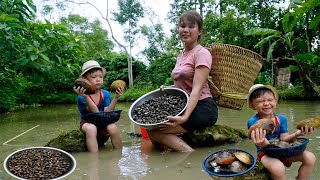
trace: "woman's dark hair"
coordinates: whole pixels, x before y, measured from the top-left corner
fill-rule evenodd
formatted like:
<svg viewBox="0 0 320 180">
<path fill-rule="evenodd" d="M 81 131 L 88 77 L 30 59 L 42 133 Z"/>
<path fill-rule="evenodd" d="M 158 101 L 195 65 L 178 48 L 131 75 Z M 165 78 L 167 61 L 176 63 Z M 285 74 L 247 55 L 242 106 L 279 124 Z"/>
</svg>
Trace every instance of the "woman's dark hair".
<svg viewBox="0 0 320 180">
<path fill-rule="evenodd" d="M 250 94 L 249 101 L 250 102 L 251 102 L 255 99 L 258 98 L 267 92 L 271 92 L 275 98 L 275 94 L 268 88 L 259 88 L 255 90 Z"/>
<path fill-rule="evenodd" d="M 198 37 L 198 41 L 200 41 L 202 37 L 203 31 L 203 20 L 201 16 L 198 12 L 194 11 L 187 11 L 183 13 L 182 13 L 180 17 L 179 18 L 179 25 L 185 21 L 189 21 L 193 24 L 197 24 L 200 31 L 202 31 L 201 35 Z"/>
</svg>

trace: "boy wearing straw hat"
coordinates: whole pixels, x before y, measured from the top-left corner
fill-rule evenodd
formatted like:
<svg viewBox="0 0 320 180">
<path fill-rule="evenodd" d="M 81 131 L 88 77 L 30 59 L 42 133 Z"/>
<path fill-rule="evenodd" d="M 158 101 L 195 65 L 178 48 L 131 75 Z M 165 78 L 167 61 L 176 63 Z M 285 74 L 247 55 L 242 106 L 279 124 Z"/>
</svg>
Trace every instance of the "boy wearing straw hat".
<svg viewBox="0 0 320 180">
<path fill-rule="evenodd" d="M 97 128 L 93 123 L 88 123 L 85 119 L 85 114 L 92 112 L 98 112 L 102 111 L 113 110 L 115 107 L 119 97 L 123 94 L 124 90 L 124 86 L 117 89 L 114 97 L 111 102 L 111 97 L 109 92 L 105 90 L 101 89 L 103 85 L 104 79 L 106 72 L 105 68 L 101 67 L 99 63 L 93 60 L 89 60 L 83 64 L 82 68 L 82 72 L 79 77 L 86 79 L 95 87 L 95 94 L 85 94 L 86 90 L 82 87 L 78 86 L 73 88 L 78 95 L 78 100 L 77 105 L 80 112 L 80 118 L 81 116 L 80 125 L 80 129 L 85 133 L 86 137 L 86 142 L 87 148 L 89 152 L 98 152 L 98 146 L 105 143 L 110 136 L 112 144 L 114 148 L 122 148 L 122 142 L 119 131 L 117 127 L 114 123 L 110 124 L 105 127 Z"/>
<path fill-rule="evenodd" d="M 291 142 L 299 136 L 306 135 L 314 132 L 314 128 L 306 126 L 292 134 L 288 134 L 287 121 L 286 116 L 275 113 L 275 109 L 277 104 L 278 99 L 278 95 L 276 89 L 271 86 L 259 84 L 255 84 L 249 89 L 248 100 L 248 106 L 252 109 L 257 111 L 257 113 L 249 119 L 247 124 L 249 129 L 256 122 L 260 119 L 273 119 L 275 126 L 272 133 L 267 135 L 266 129 L 258 128 L 252 131 L 250 135 L 251 141 L 255 144 L 257 149 L 258 155 L 257 159 L 269 170 L 271 174 L 273 179 L 280 180 L 286 180 L 285 167 L 290 167 L 293 162 L 302 162 L 302 163 L 299 169 L 297 179 L 302 180 L 306 180 L 310 175 L 314 166 L 316 159 L 315 155 L 311 152 L 305 150 L 302 154 L 288 158 L 283 158 L 279 159 L 271 157 L 265 155 L 262 149 L 263 148 L 270 144 L 269 140 L 273 138 L 278 138 L 282 141 Z"/>
</svg>

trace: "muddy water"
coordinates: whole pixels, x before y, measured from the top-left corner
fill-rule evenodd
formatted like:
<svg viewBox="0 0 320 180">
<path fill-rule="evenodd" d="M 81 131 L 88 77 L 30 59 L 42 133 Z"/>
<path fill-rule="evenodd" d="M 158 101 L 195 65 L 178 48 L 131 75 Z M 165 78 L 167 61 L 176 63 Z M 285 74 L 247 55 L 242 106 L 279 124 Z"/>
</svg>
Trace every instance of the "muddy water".
<svg viewBox="0 0 320 180">
<path fill-rule="evenodd" d="M 128 136 L 128 132 L 139 132 L 139 127 L 131 123 L 127 114 L 131 103 L 119 103 L 116 109 L 122 109 L 123 111 L 120 119 L 117 123 L 121 131 L 121 135 L 124 145 L 123 150 L 112 150 L 110 142 L 95 155 L 86 152 L 78 153 L 72 153 L 77 162 L 77 169 L 66 179 L 93 180 L 115 179 L 121 180 L 142 179 L 146 180 L 183 179 L 187 180 L 200 179 L 211 179 L 211 177 L 203 171 L 201 164 L 204 158 L 212 152 L 226 148 L 238 148 L 249 151 L 255 155 L 255 148 L 251 142 L 246 139 L 238 143 L 219 146 L 196 149 L 194 153 L 175 153 L 177 152 L 163 153 L 152 149 L 152 145 L 148 139 L 135 138 Z M 79 122 L 79 114 L 75 105 L 55 105 L 51 106 L 32 107 L 5 114 L 0 114 L 0 159 L 1 163 L 0 172 L 0 180 L 13 179 L 3 170 L 3 160 L 11 153 L 22 148 L 36 146 L 42 146 L 55 137 L 63 130 L 77 129 Z M 301 120 L 310 117 L 316 117 L 320 118 L 320 102 L 290 102 L 279 102 L 277 109 L 277 113 L 285 114 L 288 118 L 288 125 L 290 134 L 295 131 L 295 124 Z M 246 121 L 254 112 L 245 106 L 241 111 L 219 108 L 219 117 L 218 124 L 228 125 L 235 128 L 246 129 Z M 318 129 L 314 134 L 307 136 L 310 140 L 307 149 L 313 152 L 318 158 L 311 179 L 317 179 L 320 174 L 320 133 Z M 293 179 L 297 175 L 297 171 L 300 163 L 297 163 L 287 169 L 288 179 Z"/>
</svg>

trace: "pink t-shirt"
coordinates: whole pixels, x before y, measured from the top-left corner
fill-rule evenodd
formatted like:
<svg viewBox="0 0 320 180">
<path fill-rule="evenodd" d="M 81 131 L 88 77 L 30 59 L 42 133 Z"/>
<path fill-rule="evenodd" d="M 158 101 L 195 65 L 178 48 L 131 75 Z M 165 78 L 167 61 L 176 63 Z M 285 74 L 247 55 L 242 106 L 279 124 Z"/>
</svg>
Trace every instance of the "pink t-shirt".
<svg viewBox="0 0 320 180">
<path fill-rule="evenodd" d="M 200 45 L 198 45 L 195 47 L 190 51 L 186 53 L 185 52 L 181 52 L 177 58 L 177 61 L 174 68 L 172 72 L 172 77 L 174 81 L 175 86 L 184 90 L 190 95 L 192 90 L 193 80 L 195 72 L 196 67 L 203 65 L 211 69 L 212 59 L 211 53 L 205 48 Z M 204 99 L 208 97 L 212 97 L 212 95 L 210 91 L 208 83 L 206 83 L 203 87 L 201 95 L 199 99 L 200 100 Z"/>
</svg>

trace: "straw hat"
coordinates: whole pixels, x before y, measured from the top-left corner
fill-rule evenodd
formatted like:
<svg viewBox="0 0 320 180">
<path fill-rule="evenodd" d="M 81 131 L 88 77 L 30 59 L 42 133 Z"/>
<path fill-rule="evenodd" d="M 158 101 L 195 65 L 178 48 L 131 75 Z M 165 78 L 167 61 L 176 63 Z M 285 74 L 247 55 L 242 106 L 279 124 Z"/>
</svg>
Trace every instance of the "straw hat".
<svg viewBox="0 0 320 180">
<path fill-rule="evenodd" d="M 273 92 L 273 93 L 275 97 L 275 98 L 277 102 L 279 97 L 277 92 L 275 88 L 271 86 L 267 85 L 260 84 L 256 84 L 252 86 L 249 90 L 249 92 L 247 98 L 247 102 L 248 106 L 252 109 L 249 104 L 249 100 L 252 93 L 256 90 L 262 88 L 266 88 Z"/>
<path fill-rule="evenodd" d="M 96 61 L 92 60 L 88 60 L 90 61 L 85 62 L 82 67 L 82 74 L 81 72 L 80 77 L 84 75 L 85 73 L 91 69 L 96 68 L 100 68 L 102 70 L 103 74 L 104 77 L 106 73 L 106 69 L 100 66 L 100 64 Z"/>
</svg>

